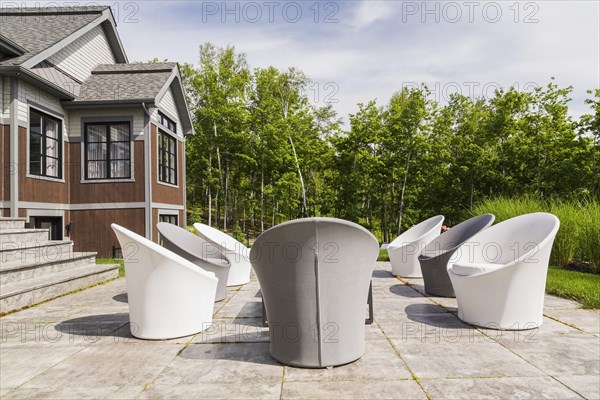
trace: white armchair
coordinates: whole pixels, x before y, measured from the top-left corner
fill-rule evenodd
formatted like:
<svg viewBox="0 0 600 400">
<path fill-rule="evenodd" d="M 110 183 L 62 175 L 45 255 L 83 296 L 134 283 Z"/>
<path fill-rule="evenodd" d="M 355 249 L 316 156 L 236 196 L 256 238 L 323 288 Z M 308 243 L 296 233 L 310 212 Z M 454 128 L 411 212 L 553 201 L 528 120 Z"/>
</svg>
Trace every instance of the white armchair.
<svg viewBox="0 0 600 400">
<path fill-rule="evenodd" d="M 423 221 L 409 229 L 403 233 L 390 243 L 387 249 L 392 267 L 392 271 L 393 275 L 411 278 L 418 278 L 422 277 L 421 267 L 418 259 L 419 255 L 425 246 L 438 236 L 440 235 L 442 225 L 444 220 L 444 216 L 438 215 Z"/>
<path fill-rule="evenodd" d="M 494 329 L 520 330 L 536 328 L 542 324 L 545 287 L 550 254 L 560 223 L 556 216 L 546 213 L 534 213 L 520 216 L 504 221 L 473 236 L 468 243 L 458 249 L 453 260 L 448 265 L 448 273 L 456 294 L 459 318 L 467 323 Z"/>
<path fill-rule="evenodd" d="M 250 280 L 251 265 L 249 257 L 250 249 L 244 246 L 241 242 L 221 231 L 210 226 L 200 223 L 194 223 L 193 225 L 200 237 L 215 245 L 219 251 L 225 255 L 231 264 L 227 284 L 227 286 L 236 286 L 248 283 Z"/>
<path fill-rule="evenodd" d="M 186 336 L 202 331 L 211 325 L 215 297 L 218 280 L 212 272 L 205 271 L 183 258 L 135 233 L 116 224 L 111 225 L 120 243 L 125 264 L 131 335 L 143 339 L 167 339 Z"/>
</svg>

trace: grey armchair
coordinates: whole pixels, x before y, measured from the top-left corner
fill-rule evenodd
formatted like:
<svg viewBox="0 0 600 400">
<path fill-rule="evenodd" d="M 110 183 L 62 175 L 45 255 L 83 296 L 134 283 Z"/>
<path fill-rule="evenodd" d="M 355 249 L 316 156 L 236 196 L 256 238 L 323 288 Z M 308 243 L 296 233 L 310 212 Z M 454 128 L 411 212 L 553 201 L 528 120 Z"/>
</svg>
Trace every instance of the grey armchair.
<svg viewBox="0 0 600 400">
<path fill-rule="evenodd" d="M 447 265 L 458 248 L 476 234 L 493 224 L 495 216 L 491 214 L 484 214 L 467 220 L 453 227 L 439 236 L 427 245 L 418 257 L 423 277 L 425 292 L 432 295 L 444 297 L 455 297 L 454 290 L 447 271 Z"/>
<path fill-rule="evenodd" d="M 206 241 L 183 228 L 177 226 L 169 223 L 161 222 L 156 225 L 162 239 L 162 245 L 167 249 L 191 262 L 206 271 L 213 272 L 218 280 L 215 301 L 222 301 L 226 296 L 227 281 L 230 268 L 230 262 L 223 254 L 219 252 L 216 246 Z"/>
<path fill-rule="evenodd" d="M 374 236 L 364 228 L 351 222 L 332 218 L 306 218 L 281 224 L 266 231 L 257 238 L 250 252 L 250 259 L 259 281 L 269 322 L 271 356 L 284 364 L 302 367 L 327 367 L 349 363 L 361 357 L 365 350 L 365 310 L 372 271 L 378 255 L 378 243 Z"/>
</svg>

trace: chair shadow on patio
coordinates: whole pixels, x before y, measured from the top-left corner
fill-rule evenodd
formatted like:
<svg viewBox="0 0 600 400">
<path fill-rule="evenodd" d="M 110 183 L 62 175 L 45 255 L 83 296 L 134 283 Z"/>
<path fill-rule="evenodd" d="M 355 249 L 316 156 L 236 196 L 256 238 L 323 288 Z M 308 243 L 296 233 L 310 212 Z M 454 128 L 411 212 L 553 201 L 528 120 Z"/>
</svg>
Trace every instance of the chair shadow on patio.
<svg viewBox="0 0 600 400">
<path fill-rule="evenodd" d="M 102 314 L 85 316 L 62 321 L 55 326 L 56 330 L 66 334 L 84 336 L 90 338 L 98 337 L 133 338 L 130 331 L 129 322 L 129 313 L 115 313 L 113 314 Z"/>
<path fill-rule="evenodd" d="M 112 299 L 118 302 L 124 303 L 128 303 L 128 297 L 127 293 L 122 293 L 112 297 Z"/>
<path fill-rule="evenodd" d="M 281 365 L 270 356 L 269 351 L 269 343 L 260 342 L 248 343 L 212 343 L 192 344 L 181 351 L 178 357 L 196 360 L 223 360 L 277 366 Z"/>
<path fill-rule="evenodd" d="M 399 284 L 389 287 L 389 292 L 396 295 L 401 297 L 414 298 L 421 298 L 424 296 L 423 295 L 412 288 L 411 287 L 404 284 Z"/>
<path fill-rule="evenodd" d="M 378 269 L 374 270 L 372 274 L 372 278 L 395 278 L 390 272 L 383 270 L 376 270 Z"/>
<path fill-rule="evenodd" d="M 474 327 L 463 322 L 454 314 L 447 312 L 437 305 L 431 304 L 411 304 L 406 306 L 404 310 L 408 318 L 412 321 L 422 324 L 433 326 L 437 328 L 448 329 L 475 329 Z"/>
</svg>

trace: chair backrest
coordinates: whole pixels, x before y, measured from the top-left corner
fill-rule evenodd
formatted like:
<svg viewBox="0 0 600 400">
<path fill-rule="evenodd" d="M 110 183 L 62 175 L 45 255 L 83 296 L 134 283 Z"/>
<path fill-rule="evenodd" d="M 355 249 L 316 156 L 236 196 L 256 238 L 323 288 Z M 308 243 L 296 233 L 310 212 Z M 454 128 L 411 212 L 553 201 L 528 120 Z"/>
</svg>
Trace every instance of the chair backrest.
<svg viewBox="0 0 600 400">
<path fill-rule="evenodd" d="M 365 308 L 371 275 L 378 253 L 378 242 L 368 230 L 352 222 L 331 218 L 307 218 L 280 224 L 266 231 L 258 237 L 251 249 L 250 259 L 258 278 L 264 298 L 271 335 L 271 352 L 275 358 L 285 363 L 303 366 L 330 366 L 354 360 L 364 354 L 364 332 Z"/>
<path fill-rule="evenodd" d="M 453 262 L 506 264 L 516 262 L 535 255 L 538 251 L 553 240 L 560 226 L 560 222 L 557 217 L 548 213 L 538 212 L 518 216 L 501 222 L 477 234 L 469 239 L 468 248 L 462 249 L 456 253 L 457 259 Z"/>
<path fill-rule="evenodd" d="M 407 230 L 390 243 L 388 247 L 398 247 L 408 243 L 412 243 L 419 242 L 422 238 L 435 231 L 439 234 L 444 220 L 444 215 L 438 215 L 423 221 Z"/>
<path fill-rule="evenodd" d="M 431 257 L 450 252 L 454 252 L 457 248 L 476 234 L 492 225 L 495 219 L 495 216 L 491 214 L 484 214 L 469 219 L 453 227 L 439 236 L 427 245 L 423 250 L 421 254 L 427 257 Z"/>
<path fill-rule="evenodd" d="M 192 224 L 198 233 L 198 235 L 207 241 L 217 245 L 219 249 L 233 251 L 241 253 L 247 249 L 243 244 L 234 238 L 227 234 L 217 229 L 205 224 L 199 223 Z"/>
<path fill-rule="evenodd" d="M 164 246 L 168 249 L 182 256 L 187 259 L 191 259 L 195 258 L 209 262 L 219 266 L 225 266 L 221 261 L 227 258 L 220 252 L 215 244 L 211 243 L 181 227 L 165 222 L 161 222 L 156 225 L 163 241 Z"/>
</svg>

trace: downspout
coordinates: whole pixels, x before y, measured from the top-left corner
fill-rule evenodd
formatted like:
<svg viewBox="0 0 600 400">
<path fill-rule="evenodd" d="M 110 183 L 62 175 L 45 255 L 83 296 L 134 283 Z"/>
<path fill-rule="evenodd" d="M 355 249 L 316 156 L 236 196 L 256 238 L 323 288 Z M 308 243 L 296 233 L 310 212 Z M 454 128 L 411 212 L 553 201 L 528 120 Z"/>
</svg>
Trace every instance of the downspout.
<svg viewBox="0 0 600 400">
<path fill-rule="evenodd" d="M 182 170 L 181 177 L 182 181 L 181 186 L 183 189 L 183 228 L 187 228 L 187 188 L 186 165 L 186 136 L 187 135 L 183 134 L 182 149 Z"/>
<path fill-rule="evenodd" d="M 145 193 L 146 201 L 145 212 L 146 230 L 145 235 L 147 239 L 152 240 L 152 186 L 151 163 L 151 129 L 150 125 L 151 115 L 145 103 L 142 101 L 142 107 L 145 113 L 144 120 L 145 139 L 144 140 L 144 163 Z"/>
<path fill-rule="evenodd" d="M 10 118 L 10 163 L 9 167 L 10 179 L 10 216 L 14 218 L 18 217 L 19 201 L 19 157 L 18 159 L 19 143 L 18 114 L 18 78 L 11 78 L 11 95 Z"/>
</svg>

